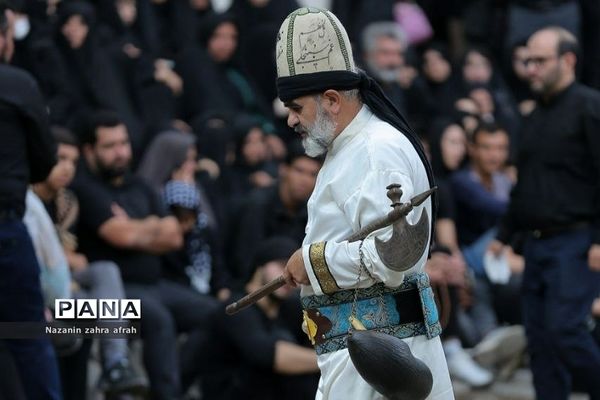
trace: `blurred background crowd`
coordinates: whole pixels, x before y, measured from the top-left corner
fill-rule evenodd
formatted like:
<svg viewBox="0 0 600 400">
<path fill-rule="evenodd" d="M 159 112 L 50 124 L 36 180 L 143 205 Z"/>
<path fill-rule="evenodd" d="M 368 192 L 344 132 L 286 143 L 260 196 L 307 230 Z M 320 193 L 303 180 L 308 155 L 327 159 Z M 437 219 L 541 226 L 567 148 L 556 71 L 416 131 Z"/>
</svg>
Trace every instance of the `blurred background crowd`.
<svg viewBox="0 0 600 400">
<path fill-rule="evenodd" d="M 375 78 L 423 139 L 439 185 L 440 203 L 434 248 L 426 269 L 451 311 L 444 314 L 444 347 L 452 379 L 480 389 L 509 376 L 527 361 L 519 304 L 519 287 L 524 266 L 517 240 L 503 260 L 505 265 L 490 272 L 484 253 L 507 209 L 510 191 L 516 180 L 515 160 L 522 120 L 534 109 L 537 100 L 528 83 L 528 66 L 544 61 L 528 57 L 527 40 L 532 33 L 548 25 L 562 26 L 580 39 L 577 72 L 582 83 L 600 90 L 600 3 L 596 0 L 220 0 L 10 0 L 14 15 L 14 52 L 10 64 L 28 72 L 35 79 L 49 113 L 48 129 L 57 145 L 58 162 L 46 180 L 34 184 L 28 193 L 25 220 L 38 257 L 45 303 L 50 310 L 56 298 L 142 298 L 142 366 L 134 364 L 135 346 L 123 339 L 102 339 L 98 344 L 69 338 L 53 343 L 58 355 L 62 398 L 84 400 L 90 391 L 116 398 L 150 390 L 155 399 L 312 399 L 319 379 L 316 357 L 300 328 L 301 316 L 298 292 L 283 288 L 246 312 L 225 318 L 224 305 L 278 276 L 292 252 L 301 245 L 307 218 L 306 204 L 323 160 L 306 157 L 294 131 L 286 125 L 287 113 L 276 94 L 275 39 L 282 20 L 300 5 L 331 9 L 347 28 L 357 64 Z M 14 397 L 23 391 L 14 366 L 1 373 L 13 383 Z M 89 359 L 96 360 L 102 372 L 99 382 L 90 382 Z M 590 312 L 590 331 L 600 316 L 599 301 Z"/>
</svg>

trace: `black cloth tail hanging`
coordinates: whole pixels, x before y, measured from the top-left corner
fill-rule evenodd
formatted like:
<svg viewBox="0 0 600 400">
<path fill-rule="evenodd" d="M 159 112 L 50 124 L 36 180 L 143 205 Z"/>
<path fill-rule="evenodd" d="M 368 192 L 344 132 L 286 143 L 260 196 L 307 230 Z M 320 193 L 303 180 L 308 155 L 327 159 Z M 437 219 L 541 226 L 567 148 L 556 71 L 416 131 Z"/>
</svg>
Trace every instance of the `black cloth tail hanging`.
<svg viewBox="0 0 600 400">
<path fill-rule="evenodd" d="M 404 134 L 413 146 L 425 167 L 430 187 L 435 187 L 435 181 L 432 169 L 418 135 L 410 126 L 405 117 L 384 93 L 380 85 L 363 71 L 356 73 L 349 71 L 328 71 L 277 78 L 277 89 L 280 98 L 284 103 L 303 96 L 321 92 L 329 89 L 344 90 L 359 89 L 363 103 L 367 105 L 376 116 L 382 120 L 387 122 Z M 432 195 L 432 227 L 434 227 L 438 206 L 437 195 L 435 191 Z"/>
</svg>

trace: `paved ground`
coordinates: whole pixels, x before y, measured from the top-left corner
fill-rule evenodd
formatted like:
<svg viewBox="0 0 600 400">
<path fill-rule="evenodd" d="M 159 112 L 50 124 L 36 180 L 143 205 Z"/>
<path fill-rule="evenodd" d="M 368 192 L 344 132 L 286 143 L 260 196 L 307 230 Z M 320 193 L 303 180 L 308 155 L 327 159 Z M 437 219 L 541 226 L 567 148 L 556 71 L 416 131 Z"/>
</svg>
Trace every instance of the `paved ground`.
<svg viewBox="0 0 600 400">
<path fill-rule="evenodd" d="M 497 381 L 486 389 L 472 390 L 466 385 L 458 381 L 453 381 L 456 400 L 535 400 L 532 384 L 531 372 L 526 368 L 520 368 L 508 380 L 502 381 Z M 90 382 L 96 382 L 100 374 L 98 362 L 92 358 L 90 365 Z M 94 385 L 90 383 L 90 393 L 87 400 L 106 400 L 102 395 L 93 389 Z M 134 346 L 133 352 L 136 356 L 133 361 L 137 363 L 141 363 L 139 356 L 141 353 L 139 346 Z M 587 400 L 588 396 L 579 394 L 573 394 L 569 400 Z M 118 400 L 137 400 L 137 398 L 125 396 Z M 92 353 L 97 355 L 97 348 L 96 351 Z"/>
<path fill-rule="evenodd" d="M 509 380 L 496 382 L 487 389 L 477 390 L 470 390 L 469 387 L 459 382 L 453 382 L 456 400 L 535 400 L 534 391 L 533 391 L 531 374 L 528 369 L 518 369 L 515 373 Z M 589 398 L 585 395 L 575 394 L 571 396 L 570 400 L 585 400 Z"/>
</svg>

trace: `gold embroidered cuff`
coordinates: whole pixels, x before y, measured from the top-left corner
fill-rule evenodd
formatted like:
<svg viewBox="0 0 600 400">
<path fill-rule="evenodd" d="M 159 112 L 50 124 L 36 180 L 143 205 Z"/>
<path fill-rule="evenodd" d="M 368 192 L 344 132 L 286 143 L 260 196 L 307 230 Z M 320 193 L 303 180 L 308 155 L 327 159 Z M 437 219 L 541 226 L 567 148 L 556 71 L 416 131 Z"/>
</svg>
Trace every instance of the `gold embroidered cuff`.
<svg viewBox="0 0 600 400">
<path fill-rule="evenodd" d="M 325 251 L 326 242 L 318 242 L 310 245 L 309 250 L 309 259 L 314 273 L 324 294 L 332 294 L 340 289 L 330 271 L 326 262 Z"/>
</svg>

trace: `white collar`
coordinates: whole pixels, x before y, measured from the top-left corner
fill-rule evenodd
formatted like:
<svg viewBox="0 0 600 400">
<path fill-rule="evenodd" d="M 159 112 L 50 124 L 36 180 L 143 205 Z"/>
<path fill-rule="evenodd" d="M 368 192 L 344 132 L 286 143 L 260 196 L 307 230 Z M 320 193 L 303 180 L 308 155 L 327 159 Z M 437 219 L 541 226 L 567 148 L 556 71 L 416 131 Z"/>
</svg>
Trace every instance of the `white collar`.
<svg viewBox="0 0 600 400">
<path fill-rule="evenodd" d="M 328 154 L 333 155 L 336 153 L 348 143 L 362 131 L 364 127 L 373 115 L 371 111 L 364 103 L 357 114 L 352 120 L 334 140 L 331 145 Z"/>
</svg>

